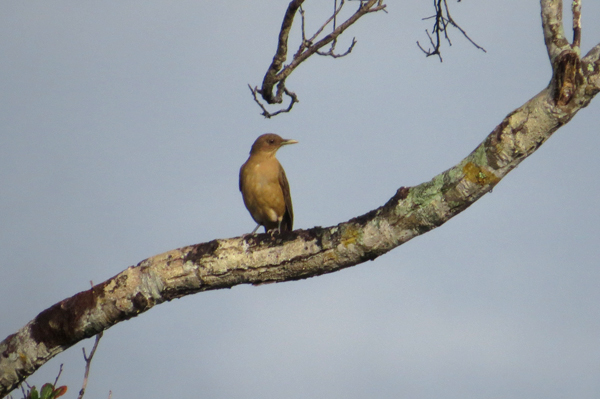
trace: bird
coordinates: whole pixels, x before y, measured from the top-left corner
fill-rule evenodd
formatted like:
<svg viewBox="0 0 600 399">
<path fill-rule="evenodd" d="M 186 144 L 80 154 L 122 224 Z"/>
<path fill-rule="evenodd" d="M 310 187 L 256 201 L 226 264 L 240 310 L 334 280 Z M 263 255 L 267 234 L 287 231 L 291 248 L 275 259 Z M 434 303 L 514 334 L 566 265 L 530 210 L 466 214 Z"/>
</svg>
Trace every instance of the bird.
<svg viewBox="0 0 600 399">
<path fill-rule="evenodd" d="M 258 137 L 252 145 L 249 158 L 240 168 L 239 187 L 246 207 L 257 225 L 251 234 L 255 233 L 261 225 L 266 232 L 279 231 L 291 231 L 293 224 L 293 211 L 289 185 L 284 169 L 275 156 L 281 146 L 299 143 L 295 140 L 281 138 L 278 134 L 268 133 Z"/>
</svg>

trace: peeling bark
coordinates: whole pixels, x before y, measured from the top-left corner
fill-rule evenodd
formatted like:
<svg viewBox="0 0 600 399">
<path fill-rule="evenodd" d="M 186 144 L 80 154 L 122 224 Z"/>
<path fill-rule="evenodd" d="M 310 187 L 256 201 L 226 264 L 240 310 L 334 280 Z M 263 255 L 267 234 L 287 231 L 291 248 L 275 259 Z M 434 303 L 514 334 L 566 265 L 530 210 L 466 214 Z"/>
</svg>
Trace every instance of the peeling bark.
<svg viewBox="0 0 600 399">
<path fill-rule="evenodd" d="M 577 49 L 565 40 L 562 25 L 562 1 L 541 0 L 545 40 L 554 74 L 548 86 L 525 104 L 508 115 L 471 154 L 454 167 L 434 177 L 431 181 L 409 188 L 401 187 L 386 204 L 366 214 L 335 226 L 274 234 L 262 234 L 215 240 L 170 251 L 147 259 L 100 284 L 64 300 L 45 310 L 16 333 L 7 337 L 0 345 L 0 396 L 4 396 L 51 358 L 78 342 L 102 332 L 117 323 L 134 317 L 163 302 L 198 292 L 231 287 L 240 284 L 259 284 L 303 279 L 335 271 L 371 260 L 410 240 L 443 224 L 491 190 L 501 179 L 538 148 L 560 127 L 566 123 L 600 91 L 600 43 L 581 60 Z"/>
</svg>

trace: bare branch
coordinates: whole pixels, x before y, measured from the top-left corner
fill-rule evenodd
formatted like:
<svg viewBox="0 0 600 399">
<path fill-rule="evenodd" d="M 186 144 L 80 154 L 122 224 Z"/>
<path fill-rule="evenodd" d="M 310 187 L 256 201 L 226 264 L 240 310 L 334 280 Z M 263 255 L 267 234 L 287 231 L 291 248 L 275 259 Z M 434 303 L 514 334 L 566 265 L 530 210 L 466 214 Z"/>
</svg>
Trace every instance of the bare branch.
<svg viewBox="0 0 600 399">
<path fill-rule="evenodd" d="M 357 43 L 355 38 L 353 38 L 351 44 L 345 52 L 343 53 L 336 54 L 335 51 L 335 47 L 337 43 L 337 39 L 334 39 L 332 43 L 331 47 L 327 52 L 323 52 L 317 51 L 317 54 L 323 56 L 329 56 L 333 58 L 340 58 L 345 56 L 351 53 L 356 43 Z"/>
<path fill-rule="evenodd" d="M 84 395 L 87 386 L 90 368 L 92 360 L 98 346 L 99 342 L 103 335 L 103 332 L 99 332 L 96 336 L 95 342 L 89 357 L 86 354 L 85 348 L 82 348 L 83 354 L 84 359 L 86 363 L 83 382 L 81 390 L 79 392 L 78 399 L 82 399 Z"/>
<path fill-rule="evenodd" d="M 59 368 L 59 371 L 55 379 L 54 386 L 55 388 L 61 375 L 63 370 L 63 365 L 62 362 Z"/>
<path fill-rule="evenodd" d="M 433 46 L 433 50 L 431 49 L 424 49 L 419 42 L 419 41 L 416 42 L 418 47 L 425 53 L 427 57 L 434 55 L 438 55 L 440 62 L 443 62 L 439 48 L 440 48 L 439 36 L 439 32 L 440 31 L 436 32 L 436 36 L 437 42 L 434 42 L 434 41 L 430 34 L 428 30 L 425 30 L 431 45 Z"/>
<path fill-rule="evenodd" d="M 281 70 L 277 75 L 277 79 L 282 80 L 288 77 L 295 68 L 317 51 L 335 39 L 350 26 L 356 22 L 361 17 L 366 14 L 383 10 L 386 6 L 381 4 L 381 0 L 369 0 L 368 2 L 362 3 L 357 11 L 352 16 L 333 31 L 322 39 L 308 47 L 301 53 L 294 57 L 291 63 Z"/>
<path fill-rule="evenodd" d="M 293 0 L 289 4 L 281 27 L 277 49 L 274 58 L 265 75 L 261 88 L 251 89 L 255 100 L 263 111 L 263 115 L 268 118 L 283 112 L 289 112 L 294 103 L 298 101 L 297 96 L 286 88 L 285 82 L 294 69 L 313 54 L 323 55 L 338 58 L 349 54 L 356 43 L 355 38 L 345 53 L 339 54 L 334 53 L 337 37 L 360 18 L 369 13 L 385 10 L 386 5 L 381 2 L 384 0 L 362 0 L 356 12 L 337 27 L 337 17 L 345 3 L 341 0 L 339 6 L 335 3 L 333 13 L 308 40 L 305 29 L 305 16 L 302 7 L 303 0 Z M 301 43 L 289 64 L 284 66 L 287 57 L 289 32 L 293 23 L 294 16 L 298 11 L 301 15 L 302 35 Z M 269 104 L 282 104 L 284 94 L 288 95 L 291 99 L 290 107 L 270 113 L 257 97 L 257 93 L 261 95 L 264 101 Z M 332 32 L 317 40 L 324 30 L 332 21 L 334 22 Z M 319 52 L 323 47 L 329 43 L 333 43 L 329 51 Z M 276 94 L 272 93 L 277 85 Z"/>
<path fill-rule="evenodd" d="M 303 44 L 299 48 L 294 57 L 299 56 L 304 50 L 312 45 L 315 40 L 329 23 L 333 22 L 333 30 L 335 30 L 337 26 L 337 16 L 344 5 L 344 0 L 341 0 L 338 8 L 337 4 L 337 0 L 334 0 L 334 8 L 332 16 L 327 20 L 325 22 L 310 39 L 306 40 L 305 37 L 305 21 L 304 12 L 301 7 L 300 11 L 302 18 L 302 22 Z M 340 58 L 350 54 L 356 42 L 356 38 L 352 38 L 352 42 L 348 49 L 344 53 L 338 54 L 335 53 L 335 48 L 337 44 L 337 38 L 331 42 L 331 48 L 327 51 L 317 51 L 316 54 L 323 56 L 329 56 L 333 58 Z"/>
<path fill-rule="evenodd" d="M 23 395 L 24 399 L 25 398 L 27 397 L 27 393 L 25 391 L 23 384 L 20 384 L 21 391 Z M 26 384 L 26 381 L 23 382 Z M 29 387 L 28 383 L 27 386 Z"/>
<path fill-rule="evenodd" d="M 323 31 L 328 24 L 335 20 L 337 16 L 343 7 L 344 5 L 344 0 L 341 0 L 340 5 L 339 7 L 335 7 L 332 16 L 329 17 L 322 25 L 313 35 L 308 41 L 312 43 L 314 43 L 317 38 Z M 335 24 L 333 29 L 335 30 Z"/>
<path fill-rule="evenodd" d="M 432 28 L 432 32 L 436 38 L 434 40 L 427 29 L 426 32 L 432 48 L 426 49 L 417 41 L 417 45 L 421 51 L 425 53 L 427 57 L 437 55 L 442 63 L 443 62 L 441 55 L 442 33 L 444 38 L 451 47 L 452 45 L 448 32 L 448 27 L 454 27 L 475 47 L 481 51 L 486 52 L 484 48 L 471 39 L 464 29 L 460 27 L 452 17 L 448 7 L 447 0 L 434 0 L 434 4 L 435 14 L 429 17 L 422 18 L 425 20 L 434 19 L 434 23 Z"/>
<path fill-rule="evenodd" d="M 263 110 L 262 115 L 266 118 L 270 118 L 284 112 L 290 112 L 295 102 L 299 102 L 295 93 L 289 91 L 282 85 L 278 86 L 278 89 L 283 86 L 284 93 L 290 97 L 290 103 L 288 107 L 284 109 L 280 109 L 272 113 L 270 113 L 260 101 L 256 95 L 261 91 L 257 87 L 253 88 L 249 85 L 248 85 L 253 95 L 254 100 L 261 108 Z"/>
</svg>

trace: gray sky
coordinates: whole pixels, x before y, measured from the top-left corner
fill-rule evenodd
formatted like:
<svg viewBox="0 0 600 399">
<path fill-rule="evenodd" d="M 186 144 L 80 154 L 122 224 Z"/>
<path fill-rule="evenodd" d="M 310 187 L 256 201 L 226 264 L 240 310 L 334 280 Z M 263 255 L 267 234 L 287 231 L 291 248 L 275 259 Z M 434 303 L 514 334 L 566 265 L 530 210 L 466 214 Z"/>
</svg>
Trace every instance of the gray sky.
<svg viewBox="0 0 600 399">
<path fill-rule="evenodd" d="M 431 2 L 389 2 L 388 13 L 368 14 L 339 41 L 340 50 L 356 35 L 358 42 L 351 56 L 337 60 L 316 57 L 300 67 L 287 83 L 301 98 L 291 114 L 265 120 L 251 98 L 247 84 L 259 85 L 274 53 L 277 34 L 287 2 L 112 1 L 56 2 L 0 2 L 0 268 L 1 339 L 16 331 L 44 309 L 148 257 L 181 246 L 248 233 L 255 227 L 238 193 L 238 171 L 257 135 L 270 131 L 301 142 L 278 153 L 292 187 L 296 229 L 335 225 L 384 204 L 400 186 L 418 185 L 460 161 L 509 113 L 547 86 L 551 71 L 543 43 L 538 2 L 513 0 L 451 3 L 453 15 L 488 54 L 476 50 L 454 32 L 442 64 L 419 53 L 415 40 L 425 41 Z M 340 272 L 303 281 L 202 293 L 164 304 L 106 331 L 93 365 L 86 398 L 127 397 L 290 398 L 598 398 L 600 394 L 600 276 L 598 152 L 600 100 L 596 99 L 485 197 L 445 225 L 375 260 Z M 54 379 L 61 362 L 65 364 L 61 382 L 69 386 L 71 399 L 80 389 L 84 366 L 79 344 L 52 360 L 28 381 L 39 386 Z M 600 3 L 583 2 L 583 53 L 600 41 Z M 315 26 L 331 7 L 331 0 L 305 4 L 309 26 Z"/>
</svg>

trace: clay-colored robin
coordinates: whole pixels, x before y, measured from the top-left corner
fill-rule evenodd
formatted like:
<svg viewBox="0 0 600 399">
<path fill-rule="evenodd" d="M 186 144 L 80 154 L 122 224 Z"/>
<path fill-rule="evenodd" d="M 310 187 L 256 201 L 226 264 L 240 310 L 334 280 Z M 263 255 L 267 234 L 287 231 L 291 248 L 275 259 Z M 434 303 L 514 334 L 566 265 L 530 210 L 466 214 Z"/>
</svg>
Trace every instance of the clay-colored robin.
<svg viewBox="0 0 600 399">
<path fill-rule="evenodd" d="M 278 149 L 284 145 L 297 143 L 297 140 L 283 139 L 279 135 L 270 133 L 259 136 L 252 146 L 248 160 L 241 166 L 240 173 L 239 186 L 246 207 L 257 224 L 258 224 L 252 232 L 253 235 L 262 224 L 267 232 L 277 229 L 281 231 L 291 231 L 293 223 L 293 212 L 289 184 L 284 170 L 275 156 Z"/>
</svg>

